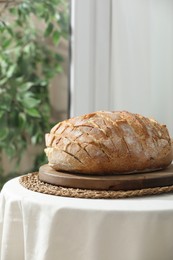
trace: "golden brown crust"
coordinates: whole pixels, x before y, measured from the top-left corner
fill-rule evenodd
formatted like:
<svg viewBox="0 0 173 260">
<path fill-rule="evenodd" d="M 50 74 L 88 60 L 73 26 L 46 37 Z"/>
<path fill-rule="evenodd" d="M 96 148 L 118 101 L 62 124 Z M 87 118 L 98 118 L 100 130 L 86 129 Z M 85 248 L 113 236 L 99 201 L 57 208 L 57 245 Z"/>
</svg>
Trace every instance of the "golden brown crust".
<svg viewBox="0 0 173 260">
<path fill-rule="evenodd" d="M 48 157 L 49 163 L 54 169 L 64 171 L 92 174 L 101 174 L 126 173 L 138 171 L 154 170 L 167 167 L 172 162 L 172 157 L 171 140 L 167 129 L 165 125 L 161 125 L 154 120 L 142 116 L 137 114 L 133 114 L 125 111 L 116 111 L 112 112 L 104 111 L 99 111 L 94 113 L 72 118 L 59 123 L 52 128 L 49 134 L 46 134 L 46 147 L 45 151 Z"/>
</svg>

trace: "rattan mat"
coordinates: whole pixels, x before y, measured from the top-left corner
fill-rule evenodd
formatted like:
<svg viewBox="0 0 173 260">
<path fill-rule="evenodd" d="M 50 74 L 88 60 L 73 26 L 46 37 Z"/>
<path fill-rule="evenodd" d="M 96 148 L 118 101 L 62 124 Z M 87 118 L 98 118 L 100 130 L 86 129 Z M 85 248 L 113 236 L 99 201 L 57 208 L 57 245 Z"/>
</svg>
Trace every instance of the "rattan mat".
<svg viewBox="0 0 173 260">
<path fill-rule="evenodd" d="M 159 194 L 173 192 L 173 186 L 157 187 L 144 189 L 136 190 L 121 191 L 93 190 L 83 189 L 73 188 L 69 188 L 58 186 L 56 186 L 40 181 L 38 176 L 38 172 L 33 172 L 35 173 L 29 173 L 20 177 L 19 181 L 21 185 L 30 190 L 33 191 L 37 192 L 51 195 L 67 197 L 80 198 L 101 199 L 114 199 L 125 198 L 138 197 L 150 195 L 157 195 Z"/>
</svg>

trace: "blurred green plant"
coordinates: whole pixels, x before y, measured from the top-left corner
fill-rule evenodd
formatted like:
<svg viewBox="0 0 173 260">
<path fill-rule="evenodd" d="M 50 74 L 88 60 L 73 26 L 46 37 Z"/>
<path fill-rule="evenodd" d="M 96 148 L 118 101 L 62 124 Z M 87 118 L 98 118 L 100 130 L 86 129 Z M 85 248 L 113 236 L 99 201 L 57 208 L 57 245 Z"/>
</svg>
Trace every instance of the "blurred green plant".
<svg viewBox="0 0 173 260">
<path fill-rule="evenodd" d="M 2 151 L 10 158 L 16 158 L 19 162 L 23 153 L 29 144 L 43 144 L 44 134 L 50 127 L 51 109 L 49 99 L 48 87 L 51 81 L 56 74 L 62 71 L 62 56 L 53 49 L 57 48 L 61 38 L 67 38 L 68 34 L 68 2 L 64 0 L 23 0 L 18 2 L 17 0 L 6 0 L 0 14 L 0 160 L 2 160 Z M 52 48 L 47 44 L 48 40 L 51 44 Z M 1 177 L 3 173 L 3 169 L 1 169 Z"/>
</svg>

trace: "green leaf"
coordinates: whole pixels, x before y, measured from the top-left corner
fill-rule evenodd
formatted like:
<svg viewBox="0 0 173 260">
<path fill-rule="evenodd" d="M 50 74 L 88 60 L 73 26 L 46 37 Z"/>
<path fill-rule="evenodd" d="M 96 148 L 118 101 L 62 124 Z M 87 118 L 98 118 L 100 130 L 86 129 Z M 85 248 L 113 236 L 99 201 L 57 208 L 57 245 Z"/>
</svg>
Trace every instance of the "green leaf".
<svg viewBox="0 0 173 260">
<path fill-rule="evenodd" d="M 31 50 L 31 48 L 30 44 L 27 44 L 23 49 L 23 51 L 27 54 L 29 54 Z"/>
<path fill-rule="evenodd" d="M 59 13 L 57 13 L 56 12 L 55 17 L 57 21 L 58 23 L 61 18 Z"/>
<path fill-rule="evenodd" d="M 14 65 L 11 65 L 7 71 L 6 76 L 7 74 L 7 78 L 11 78 L 14 73 L 16 68 L 16 64 L 12 64 Z"/>
<path fill-rule="evenodd" d="M 44 36 L 47 37 L 52 33 L 54 27 L 52 23 L 49 23 L 45 31 Z"/>
<path fill-rule="evenodd" d="M 31 91 L 28 91 L 24 92 L 19 92 L 17 96 L 17 100 L 20 102 L 23 102 L 23 100 L 27 100 L 29 98 L 34 98 L 34 93 Z"/>
<path fill-rule="evenodd" d="M 57 61 L 57 63 L 64 61 L 63 57 L 57 53 L 55 54 L 55 58 Z"/>
<path fill-rule="evenodd" d="M 22 4 L 21 2 L 20 9 L 27 14 L 29 14 L 30 10 L 30 6 L 29 3 L 23 2 Z"/>
<path fill-rule="evenodd" d="M 48 83 L 46 80 L 41 80 L 43 81 L 38 82 L 39 85 L 45 87 L 49 84 Z"/>
<path fill-rule="evenodd" d="M 0 59 L 0 65 L 2 70 L 5 70 L 5 73 L 8 66 L 8 60 L 2 59 Z M 10 64 L 11 66 L 11 63 Z"/>
<path fill-rule="evenodd" d="M 0 21 L 0 31 L 2 32 L 6 29 L 6 25 L 4 21 Z"/>
<path fill-rule="evenodd" d="M 2 118 L 5 112 L 5 111 L 0 110 L 0 118 Z"/>
<path fill-rule="evenodd" d="M 9 34 L 13 37 L 14 34 L 12 28 L 8 25 L 6 28 Z M 11 40 L 12 40 L 12 39 L 11 38 Z"/>
<path fill-rule="evenodd" d="M 16 15 L 17 13 L 17 9 L 15 7 L 11 7 L 9 10 L 11 14 Z"/>
<path fill-rule="evenodd" d="M 11 43 L 11 39 L 5 39 L 7 40 L 3 41 L 2 46 L 4 49 L 8 47 L 9 47 L 9 46 Z"/>
<path fill-rule="evenodd" d="M 7 128 L 0 128 L 0 141 L 4 140 L 8 135 L 9 131 Z"/>
<path fill-rule="evenodd" d="M 31 97 L 27 97 L 29 98 L 26 98 L 22 100 L 21 101 L 25 108 L 32 108 L 38 105 L 41 101 L 37 99 Z"/>
<path fill-rule="evenodd" d="M 33 82 L 27 82 L 19 86 L 18 90 L 21 92 L 25 92 L 29 90 L 34 84 Z"/>
<path fill-rule="evenodd" d="M 22 27 L 23 25 L 22 21 L 20 20 L 22 19 L 16 19 L 15 24 L 16 22 L 16 26 Z"/>
<path fill-rule="evenodd" d="M 8 80 L 8 78 L 4 77 L 6 78 L 2 78 L 0 81 L 0 86 L 3 86 Z"/>
<path fill-rule="evenodd" d="M 55 66 L 57 74 L 58 73 L 62 73 L 63 71 L 62 65 L 61 67 L 59 64 L 56 66 Z"/>
<path fill-rule="evenodd" d="M 40 113 L 38 112 L 39 111 L 34 108 L 27 108 L 29 109 L 25 109 L 26 113 L 32 117 L 39 118 L 41 117 Z"/>
<path fill-rule="evenodd" d="M 5 111 L 10 112 L 9 102 L 6 102 L 6 99 L 3 104 L 1 101 L 0 106 L 0 110 L 4 110 Z"/>
<path fill-rule="evenodd" d="M 20 76 L 16 78 L 16 80 L 18 83 L 19 84 L 23 83 L 24 79 L 24 77 L 22 76 Z"/>
<path fill-rule="evenodd" d="M 53 36 L 53 43 L 56 45 L 59 43 L 61 35 L 59 31 L 54 31 Z"/>
<path fill-rule="evenodd" d="M 43 18 L 44 18 L 45 21 L 48 22 L 50 17 L 49 13 L 44 11 L 41 16 Z"/>
<path fill-rule="evenodd" d="M 11 143 L 4 148 L 4 149 L 6 153 L 10 158 L 14 157 L 15 153 L 16 155 L 16 150 L 15 146 Z"/>
<path fill-rule="evenodd" d="M 55 13 L 55 7 L 51 5 L 53 4 L 49 3 L 49 1 L 44 3 L 46 4 L 46 8 L 51 15 L 54 15 Z"/>
<path fill-rule="evenodd" d="M 39 135 L 41 134 L 38 133 L 36 134 L 33 136 L 32 135 L 31 141 L 33 145 L 34 143 L 34 145 L 38 143 L 39 141 Z"/>
<path fill-rule="evenodd" d="M 26 123 L 26 117 L 25 113 L 21 112 L 19 114 L 19 125 L 22 129 Z"/>
</svg>

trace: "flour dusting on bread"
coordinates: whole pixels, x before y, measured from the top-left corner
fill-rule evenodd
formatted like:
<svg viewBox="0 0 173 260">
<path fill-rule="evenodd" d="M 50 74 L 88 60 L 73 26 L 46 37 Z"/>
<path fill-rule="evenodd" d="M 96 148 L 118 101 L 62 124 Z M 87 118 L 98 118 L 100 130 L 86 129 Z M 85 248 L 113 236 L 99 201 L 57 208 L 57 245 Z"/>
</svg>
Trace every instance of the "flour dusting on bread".
<svg viewBox="0 0 173 260">
<path fill-rule="evenodd" d="M 153 119 L 148 118 L 138 114 L 134 114 L 126 111 L 99 111 L 94 113 L 72 118 L 56 124 L 46 136 L 46 144 L 47 148 L 45 150 L 50 165 L 57 170 L 69 172 L 75 172 L 85 174 L 126 174 L 132 172 L 142 172 L 148 170 L 162 169 L 168 166 L 172 161 L 172 156 L 171 141 L 168 130 L 165 125 L 162 125 Z"/>
</svg>

